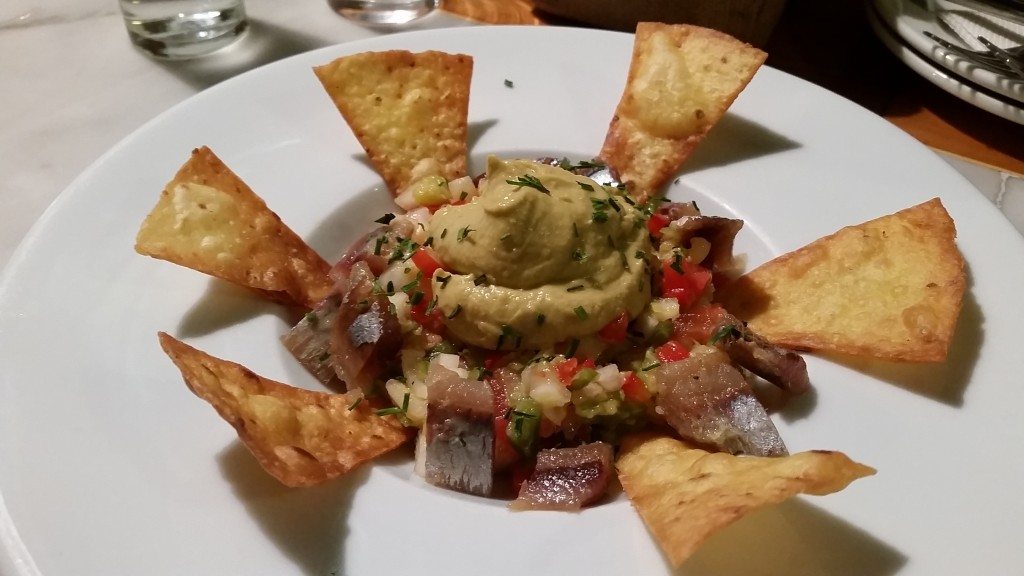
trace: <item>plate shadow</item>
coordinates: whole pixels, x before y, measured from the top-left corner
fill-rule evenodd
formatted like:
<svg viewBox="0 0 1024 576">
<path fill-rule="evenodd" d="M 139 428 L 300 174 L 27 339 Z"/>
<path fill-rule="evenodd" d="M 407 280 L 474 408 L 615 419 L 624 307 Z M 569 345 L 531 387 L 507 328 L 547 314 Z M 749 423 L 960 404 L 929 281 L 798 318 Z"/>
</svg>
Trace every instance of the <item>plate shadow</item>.
<svg viewBox="0 0 1024 576">
<path fill-rule="evenodd" d="M 685 174 L 699 171 L 703 169 L 727 165 L 746 160 L 799 148 L 800 144 L 755 122 L 728 112 L 709 133 L 705 139 L 683 166 L 681 173 Z"/>
<path fill-rule="evenodd" d="M 369 468 L 364 466 L 342 477 L 319 486 L 304 488 L 289 488 L 282 485 L 264 471 L 244 446 L 239 442 L 234 442 L 217 455 L 217 461 L 223 475 L 231 484 L 236 495 L 270 541 L 293 561 L 302 573 L 311 576 L 322 576 L 341 573 L 344 538 L 347 534 L 347 518 L 354 491 L 367 480 Z"/>
<path fill-rule="evenodd" d="M 908 558 L 898 550 L 850 523 L 801 499 L 792 499 L 781 504 L 758 511 L 710 538 L 675 574 L 690 576 L 707 576 L 727 574 L 742 574 L 746 576 L 797 576 L 856 575 L 865 576 L 885 576 L 896 574 L 907 562 Z"/>
<path fill-rule="evenodd" d="M 286 323 L 293 323 L 297 313 L 280 304 L 269 301 L 253 291 L 213 277 L 209 282 L 206 291 L 185 314 L 177 326 L 176 333 L 181 339 L 202 336 L 243 322 L 250 319 L 267 314 L 276 316 Z"/>
</svg>

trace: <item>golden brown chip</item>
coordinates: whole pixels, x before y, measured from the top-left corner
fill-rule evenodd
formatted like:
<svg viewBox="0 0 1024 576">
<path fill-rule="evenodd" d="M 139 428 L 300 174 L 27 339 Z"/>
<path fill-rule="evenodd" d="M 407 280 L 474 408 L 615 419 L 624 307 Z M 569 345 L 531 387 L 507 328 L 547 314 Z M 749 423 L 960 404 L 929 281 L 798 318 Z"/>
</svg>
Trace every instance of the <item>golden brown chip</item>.
<svg viewBox="0 0 1024 576">
<path fill-rule="evenodd" d="M 397 51 L 367 52 L 339 58 L 326 65 L 314 68 L 316 74 L 392 193 L 397 194 L 410 183 L 412 170 L 421 160 L 430 159 L 436 161 L 441 176 L 450 180 L 466 175 L 468 104 L 473 61 L 471 56 L 433 51 L 415 53 Z"/>
<path fill-rule="evenodd" d="M 679 566 L 711 535 L 756 509 L 783 501 L 799 493 L 823 495 L 842 490 L 855 479 L 875 474 L 875 469 L 854 462 L 841 452 L 813 451 L 782 457 L 756 457 L 707 452 L 670 437 L 639 435 L 625 439 L 616 465 L 622 487 L 674 567 Z"/>
<path fill-rule="evenodd" d="M 688 25 L 671 25 L 656 23 L 638 23 L 632 58 L 625 89 L 611 122 L 600 156 L 609 165 L 617 170 L 622 181 L 629 183 L 635 195 L 643 197 L 654 192 L 676 173 L 681 165 L 724 114 L 767 57 L 766 53 L 719 31 Z"/>
<path fill-rule="evenodd" d="M 766 263 L 728 286 L 718 297 L 729 311 L 749 323 L 750 328 L 777 344 L 794 348 L 866 356 L 890 360 L 932 362 L 944 361 L 956 324 L 965 287 L 964 261 L 955 244 L 955 226 L 938 198 L 922 204 L 840 231 Z"/>
<path fill-rule="evenodd" d="M 288 304 L 311 308 L 326 296 L 333 285 L 328 276 L 330 265 L 282 222 L 278 216 L 206 146 L 193 151 L 190 158 L 163 190 L 157 204 L 143 222 L 137 235 L 135 248 L 138 253 L 173 262 L 258 291 L 275 300 Z"/>
<path fill-rule="evenodd" d="M 225 420 L 235 428 L 240 438 L 265 470 L 285 485 L 294 487 L 314 485 L 346 473 L 357 466 L 397 447 L 408 439 L 408 434 L 394 416 L 378 416 L 368 401 L 357 402 L 348 394 L 330 394 L 299 389 L 258 376 L 243 366 L 210 356 L 161 332 L 159 336 L 162 348 L 180 370 L 187 385 L 196 395 L 210 403 Z"/>
</svg>

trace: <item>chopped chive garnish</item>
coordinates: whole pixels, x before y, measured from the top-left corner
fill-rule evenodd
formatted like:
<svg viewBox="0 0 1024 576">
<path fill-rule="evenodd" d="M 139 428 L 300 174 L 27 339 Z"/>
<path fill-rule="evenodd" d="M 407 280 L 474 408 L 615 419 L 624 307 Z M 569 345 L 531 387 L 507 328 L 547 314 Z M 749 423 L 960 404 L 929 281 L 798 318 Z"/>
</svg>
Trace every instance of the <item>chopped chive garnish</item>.
<svg viewBox="0 0 1024 576">
<path fill-rule="evenodd" d="M 419 275 L 417 275 L 417 278 L 402 286 L 400 290 L 407 293 L 418 286 L 419 282 Z"/>
<path fill-rule="evenodd" d="M 486 274 L 483 274 L 474 278 L 474 285 L 479 286 L 484 284 L 487 283 L 488 279 Z"/>
<path fill-rule="evenodd" d="M 680 274 L 685 274 L 681 266 L 682 259 L 682 255 L 676 251 L 673 256 L 673 260 L 670 266 L 671 268 Z"/>
<path fill-rule="evenodd" d="M 407 412 L 409 404 L 410 396 L 410 392 L 406 392 L 404 395 L 402 404 L 401 409 L 402 413 Z"/>
<path fill-rule="evenodd" d="M 462 307 L 461 304 L 457 304 L 456 306 L 447 316 L 448 319 L 453 319 L 462 311 Z"/>
<path fill-rule="evenodd" d="M 395 217 L 395 214 L 391 213 L 387 213 L 374 221 L 375 222 L 386 225 L 390 223 Z"/>
<path fill-rule="evenodd" d="M 513 88 L 514 86 L 514 82 L 508 79 L 505 79 L 504 82 L 504 86 L 508 88 Z"/>
<path fill-rule="evenodd" d="M 418 304 L 426 296 L 422 291 L 416 290 L 412 295 L 409 300 L 410 304 L 414 306 Z"/>
<path fill-rule="evenodd" d="M 445 288 L 452 277 L 451 275 L 446 275 L 448 276 L 439 276 L 438 275 L 437 280 L 441 285 L 442 289 Z"/>
<path fill-rule="evenodd" d="M 318 322 L 318 318 L 315 313 L 311 311 L 305 314 L 304 318 L 307 323 L 312 327 L 316 327 Z"/>
<path fill-rule="evenodd" d="M 635 251 L 634 256 L 637 259 L 643 259 L 645 258 L 645 254 L 642 250 L 639 250 Z"/>
<path fill-rule="evenodd" d="M 607 201 L 610 206 L 617 212 L 621 212 L 621 208 L 618 204 L 613 198 L 609 197 Z"/>
<path fill-rule="evenodd" d="M 582 305 L 575 307 L 574 312 L 580 320 L 585 320 L 588 318 L 588 314 Z"/>
<path fill-rule="evenodd" d="M 577 284 L 579 285 L 574 285 L 567 288 L 566 291 L 569 292 L 574 292 L 579 291 L 585 289 L 585 286 L 581 284 Z"/>
<path fill-rule="evenodd" d="M 594 161 L 579 161 L 578 168 L 603 168 L 606 166 L 603 163 Z"/>
<path fill-rule="evenodd" d="M 465 201 L 465 200 L 468 196 L 468 192 L 464 191 L 460 193 L 459 201 Z"/>
<path fill-rule="evenodd" d="M 708 344 L 713 346 L 723 339 L 732 336 L 737 337 L 739 336 L 739 332 L 733 324 L 727 324 L 727 325 L 720 327 L 709 340 Z"/>
<path fill-rule="evenodd" d="M 595 223 L 603 223 L 608 220 L 608 216 L 606 211 L 600 210 L 595 210 L 592 215 L 592 218 Z"/>
<path fill-rule="evenodd" d="M 511 238 L 512 237 L 511 233 L 507 233 L 498 238 L 502 241 L 505 241 Z"/>
<path fill-rule="evenodd" d="M 627 258 L 624 252 L 619 252 L 620 257 L 623 268 L 627 270 L 629 269 L 629 266 Z"/>
<path fill-rule="evenodd" d="M 457 242 L 461 242 L 466 239 L 469 235 L 471 233 L 475 230 L 468 226 L 462 228 L 458 231 Z"/>
<path fill-rule="evenodd" d="M 587 183 L 577 181 L 577 183 L 581 189 L 582 189 L 589 192 L 593 192 L 594 190 L 593 186 Z"/>
<path fill-rule="evenodd" d="M 374 250 L 374 255 L 380 255 L 381 249 L 384 243 L 388 241 L 386 236 L 381 236 L 376 239 Z"/>
<path fill-rule="evenodd" d="M 647 366 L 641 368 L 641 371 L 645 371 L 644 372 L 652 370 L 662 365 L 661 362 L 654 362 L 654 363 Z"/>
<path fill-rule="evenodd" d="M 353 403 L 348 406 L 348 410 L 350 411 L 355 409 L 362 401 L 363 400 L 363 396 L 359 396 Z"/>
<path fill-rule="evenodd" d="M 330 352 L 328 351 L 324 351 L 317 357 L 317 361 L 321 363 L 327 360 L 330 356 Z"/>
<path fill-rule="evenodd" d="M 434 239 L 433 236 L 429 236 L 424 242 L 422 246 L 427 247 L 431 247 L 433 244 Z"/>
<path fill-rule="evenodd" d="M 395 293 L 393 281 L 388 281 L 387 285 L 386 286 L 386 292 L 389 296 Z"/>
<path fill-rule="evenodd" d="M 587 256 L 586 252 L 579 248 L 578 248 L 573 251 L 571 256 L 573 260 L 578 262 L 582 262 L 586 260 L 588 256 Z"/>
<path fill-rule="evenodd" d="M 436 306 L 438 301 L 436 296 L 431 299 L 426 308 L 425 311 L 426 314 L 430 314 L 434 309 Z"/>
<path fill-rule="evenodd" d="M 577 350 L 580 343 L 579 339 L 574 338 L 570 342 L 566 352 L 566 358 L 572 358 L 575 354 Z"/>
<path fill-rule="evenodd" d="M 440 236 L 441 239 L 443 239 L 446 237 L 448 230 L 447 228 L 444 228 L 441 233 Z"/>
<path fill-rule="evenodd" d="M 530 174 L 525 174 L 518 177 L 514 180 L 506 180 L 506 183 L 520 187 L 529 187 L 550 195 L 550 191 L 544 186 L 538 178 Z"/>
<path fill-rule="evenodd" d="M 397 407 L 392 407 L 381 409 L 375 411 L 376 415 L 380 416 L 393 415 L 397 415 L 403 412 L 401 408 L 396 406 Z"/>
<path fill-rule="evenodd" d="M 576 222 L 573 222 L 572 225 L 573 231 L 573 235 L 575 238 L 579 238 L 578 226 L 577 226 Z"/>
<path fill-rule="evenodd" d="M 607 243 L 609 247 L 614 249 L 615 247 L 614 241 L 611 235 L 610 234 L 606 236 Z"/>
</svg>

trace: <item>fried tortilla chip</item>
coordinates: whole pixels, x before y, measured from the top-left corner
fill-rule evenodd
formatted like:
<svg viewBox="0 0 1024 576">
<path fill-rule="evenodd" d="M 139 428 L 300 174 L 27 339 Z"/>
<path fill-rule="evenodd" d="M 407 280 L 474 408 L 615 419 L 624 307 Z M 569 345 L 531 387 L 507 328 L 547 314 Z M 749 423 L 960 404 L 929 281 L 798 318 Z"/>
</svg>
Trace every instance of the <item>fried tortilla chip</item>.
<svg viewBox="0 0 1024 576">
<path fill-rule="evenodd" d="M 465 175 L 467 162 L 467 116 L 473 60 L 471 56 L 433 51 L 415 53 L 397 51 L 367 52 L 339 58 L 326 65 L 314 68 L 316 74 L 392 193 L 396 195 L 411 182 L 413 169 L 421 160 L 432 159 L 439 170 L 439 175 L 451 180 Z"/>
<path fill-rule="evenodd" d="M 632 58 L 625 89 L 611 122 L 600 157 L 619 173 L 620 180 L 627 183 L 635 196 L 644 197 L 656 191 L 670 178 L 721 118 L 767 57 L 766 53 L 718 31 L 689 25 L 671 25 L 656 23 L 638 23 Z"/>
<path fill-rule="evenodd" d="M 187 386 L 198 396 L 211 404 L 224 419 L 235 428 L 240 438 L 266 471 L 287 486 L 295 487 L 315 485 L 344 474 L 356 467 L 399 446 L 410 437 L 394 416 L 378 416 L 368 401 L 355 402 L 360 396 L 316 392 L 299 389 L 258 376 L 243 366 L 210 356 L 161 332 L 159 337 L 162 348 L 180 370 Z"/>
<path fill-rule="evenodd" d="M 632 503 L 673 565 L 678 567 L 711 535 L 756 509 L 783 501 L 799 493 L 824 495 L 842 490 L 855 479 L 875 474 L 874 469 L 855 462 L 840 452 L 812 451 L 781 457 L 736 456 L 723 453 L 710 453 L 673 438 L 662 436 L 638 435 L 625 439 L 616 465 L 621 484 Z"/>
<path fill-rule="evenodd" d="M 333 285 L 328 275 L 330 265 L 282 222 L 278 216 L 207 147 L 196 149 L 164 189 L 156 205 L 143 222 L 137 235 L 135 248 L 138 253 L 178 264 L 260 292 L 270 298 L 286 304 L 311 308 L 326 296 Z"/>
<path fill-rule="evenodd" d="M 750 328 L 777 344 L 791 348 L 840 353 L 898 361 L 939 362 L 945 360 L 961 307 L 965 283 L 964 261 L 955 244 L 955 225 L 938 198 L 922 204 L 840 231 L 766 263 L 725 288 L 718 297 L 730 312 L 749 323 Z"/>
</svg>

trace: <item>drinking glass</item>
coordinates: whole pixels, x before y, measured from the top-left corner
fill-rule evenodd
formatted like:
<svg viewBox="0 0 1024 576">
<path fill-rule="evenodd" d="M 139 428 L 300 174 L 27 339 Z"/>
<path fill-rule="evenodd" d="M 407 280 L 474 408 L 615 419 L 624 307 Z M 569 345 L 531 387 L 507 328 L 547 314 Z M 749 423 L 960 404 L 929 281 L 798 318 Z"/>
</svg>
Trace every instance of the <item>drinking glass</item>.
<svg viewBox="0 0 1024 576">
<path fill-rule="evenodd" d="M 140 48 L 156 57 L 170 59 L 184 59 L 206 55 L 235 41 L 247 28 L 247 20 L 242 0 L 119 0 L 126 27 L 131 41 Z"/>
<path fill-rule="evenodd" d="M 421 17 L 427 14 L 437 7 L 438 0 L 329 0 L 330 6 L 342 16 L 368 24 L 383 26 L 404 24 Z"/>
</svg>

